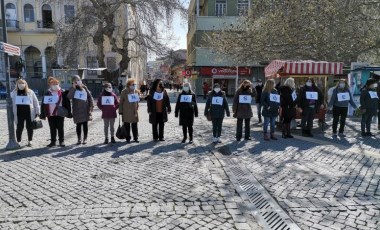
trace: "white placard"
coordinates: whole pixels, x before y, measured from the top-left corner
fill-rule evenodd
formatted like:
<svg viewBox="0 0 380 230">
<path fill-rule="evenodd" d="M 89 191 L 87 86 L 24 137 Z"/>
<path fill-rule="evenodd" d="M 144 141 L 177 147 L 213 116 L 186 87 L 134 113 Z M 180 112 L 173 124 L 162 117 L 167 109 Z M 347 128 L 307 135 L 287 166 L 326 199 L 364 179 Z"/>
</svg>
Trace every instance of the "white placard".
<svg viewBox="0 0 380 230">
<path fill-rule="evenodd" d="M 44 104 L 54 104 L 58 103 L 59 97 L 56 95 L 52 95 L 54 96 L 44 96 Z"/>
<path fill-rule="evenodd" d="M 346 93 L 338 93 L 337 96 L 339 102 L 344 101 L 348 101 L 350 100 L 350 96 L 348 92 L 344 92 Z"/>
<path fill-rule="evenodd" d="M 212 97 L 212 104 L 215 105 L 223 105 L 223 97 Z"/>
<path fill-rule="evenodd" d="M 318 92 L 306 92 L 306 99 L 311 100 L 318 100 Z"/>
<path fill-rule="evenodd" d="M 163 98 L 163 92 L 161 93 L 155 92 L 153 98 L 155 100 L 162 100 Z"/>
<path fill-rule="evenodd" d="M 270 94 L 270 101 L 278 103 L 280 103 L 280 95 L 276 94 Z"/>
<path fill-rule="evenodd" d="M 140 100 L 140 98 L 138 94 L 128 94 L 128 100 L 130 103 L 139 102 Z"/>
<path fill-rule="evenodd" d="M 297 97 L 296 91 L 292 91 L 294 92 L 291 94 L 293 101 L 296 101 Z"/>
<path fill-rule="evenodd" d="M 102 96 L 101 100 L 102 105 L 114 105 L 114 97 L 112 96 Z"/>
<path fill-rule="evenodd" d="M 370 96 L 373 100 L 373 98 L 378 98 L 378 95 L 376 91 L 368 91 L 370 95 Z"/>
<path fill-rule="evenodd" d="M 85 91 L 76 90 L 74 96 L 75 99 L 84 100 L 86 101 L 87 99 L 87 92 Z"/>
<path fill-rule="evenodd" d="M 192 101 L 192 95 L 181 95 L 180 102 L 184 102 L 191 103 Z"/>
<path fill-rule="evenodd" d="M 28 96 L 16 96 L 16 100 L 15 101 L 16 105 L 30 105 L 30 100 Z"/>
<path fill-rule="evenodd" d="M 252 97 L 249 95 L 239 95 L 239 103 L 246 104 L 251 104 L 252 101 Z"/>
</svg>

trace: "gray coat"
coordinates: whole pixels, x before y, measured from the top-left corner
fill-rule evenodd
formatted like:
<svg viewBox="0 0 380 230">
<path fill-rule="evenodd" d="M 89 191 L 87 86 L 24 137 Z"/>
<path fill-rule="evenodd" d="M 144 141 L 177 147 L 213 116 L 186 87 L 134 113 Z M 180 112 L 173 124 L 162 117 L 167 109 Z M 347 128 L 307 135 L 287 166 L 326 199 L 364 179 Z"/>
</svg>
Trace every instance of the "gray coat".
<svg viewBox="0 0 380 230">
<path fill-rule="evenodd" d="M 256 95 L 252 89 L 246 90 L 239 89 L 235 94 L 235 97 L 234 97 L 232 109 L 234 114 L 236 118 L 240 119 L 244 119 L 251 118 L 253 115 L 251 104 L 243 103 L 239 103 L 239 99 L 240 95 L 246 95 L 250 97 L 255 97 Z"/>
<path fill-rule="evenodd" d="M 335 106 L 340 107 L 346 107 L 347 109 L 349 102 L 352 106 L 352 107 L 356 109 L 357 107 L 349 90 L 347 89 L 343 89 L 335 88 L 332 95 L 329 103 L 328 106 L 331 107 Z M 338 101 L 338 93 L 349 93 L 350 99 L 349 101 Z"/>
<path fill-rule="evenodd" d="M 72 111 L 74 123 L 78 124 L 79 123 L 87 122 L 88 121 L 94 106 L 93 98 L 90 91 L 86 88 L 88 87 L 83 86 L 84 91 L 86 91 L 87 95 L 87 99 L 85 100 L 78 99 L 74 98 L 76 90 L 78 89 L 72 87 L 69 91 L 67 97 L 68 98 L 72 100 Z"/>
</svg>

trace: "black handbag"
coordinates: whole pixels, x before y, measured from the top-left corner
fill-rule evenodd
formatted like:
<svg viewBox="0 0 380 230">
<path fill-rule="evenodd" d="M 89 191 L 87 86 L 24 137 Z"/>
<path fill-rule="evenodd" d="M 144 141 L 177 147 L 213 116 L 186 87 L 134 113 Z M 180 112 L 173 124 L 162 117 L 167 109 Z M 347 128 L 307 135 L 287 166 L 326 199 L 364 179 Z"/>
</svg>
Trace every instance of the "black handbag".
<svg viewBox="0 0 380 230">
<path fill-rule="evenodd" d="M 43 125 L 41 120 L 33 120 L 32 123 L 32 127 L 34 130 L 38 129 L 43 128 Z"/>
<path fill-rule="evenodd" d="M 116 132 L 116 137 L 119 139 L 125 139 L 126 137 L 126 130 L 124 125 L 121 126 L 120 123 L 120 115 L 119 118 L 119 123 L 118 128 Z"/>
</svg>

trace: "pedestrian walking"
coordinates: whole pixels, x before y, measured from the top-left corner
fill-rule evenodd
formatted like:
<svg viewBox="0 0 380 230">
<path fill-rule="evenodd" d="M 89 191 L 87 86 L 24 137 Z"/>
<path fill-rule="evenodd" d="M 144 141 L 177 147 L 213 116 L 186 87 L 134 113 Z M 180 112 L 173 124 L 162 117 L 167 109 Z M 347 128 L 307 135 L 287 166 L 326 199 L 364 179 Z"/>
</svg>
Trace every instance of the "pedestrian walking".
<svg viewBox="0 0 380 230">
<path fill-rule="evenodd" d="M 212 122 L 213 130 L 213 143 L 221 143 L 221 141 L 220 136 L 221 138 L 222 125 L 225 113 L 226 113 L 227 117 L 230 117 L 230 113 L 226 96 L 224 91 L 221 91 L 221 86 L 217 83 L 215 83 L 214 86 L 213 91 L 210 92 L 207 99 L 206 104 L 204 115 L 207 117 L 209 116 Z"/>
<path fill-rule="evenodd" d="M 114 136 L 115 132 L 114 123 L 115 125 L 115 120 L 117 116 L 117 110 L 119 106 L 119 100 L 115 93 L 113 93 L 111 83 L 106 82 L 103 86 L 103 90 L 100 94 L 97 101 L 97 107 L 101 110 L 102 114 L 102 118 L 104 123 L 104 131 L 105 139 L 104 144 L 108 144 L 109 143 L 108 134 L 110 130 L 111 138 L 111 143 L 116 143 Z"/>
<path fill-rule="evenodd" d="M 332 93 L 330 101 L 328 105 L 329 110 L 332 110 L 333 114 L 333 122 L 332 126 L 333 136 L 337 136 L 337 130 L 338 122 L 340 123 L 339 132 L 340 137 L 345 135 L 343 134 L 347 115 L 348 111 L 348 106 L 350 103 L 352 107 L 356 109 L 357 105 L 354 103 L 353 98 L 349 89 L 349 85 L 345 79 L 340 79 Z"/>
<path fill-rule="evenodd" d="M 268 79 L 265 84 L 263 90 L 261 97 L 261 103 L 263 107 L 262 112 L 262 114 L 264 118 L 263 128 L 264 134 L 264 140 L 269 141 L 270 139 L 274 140 L 278 140 L 277 139 L 274 134 L 276 118 L 278 117 L 279 113 L 280 100 L 280 96 L 277 91 L 275 87 L 275 81 L 272 79 Z M 268 131 L 268 125 L 270 125 L 270 136 L 269 138 Z"/>
<path fill-rule="evenodd" d="M 121 92 L 119 109 L 119 113 L 122 117 L 126 131 L 126 142 L 130 144 L 131 138 L 131 127 L 132 129 L 132 133 L 134 142 L 139 143 L 138 136 L 139 138 L 138 129 L 139 115 L 138 113 L 140 97 L 139 96 L 139 92 L 136 88 L 136 81 L 133 79 L 128 79 L 125 89 Z"/>
<path fill-rule="evenodd" d="M 261 97 L 263 88 L 263 84 L 261 80 L 259 78 L 257 81 L 257 85 L 255 86 L 256 94 L 256 99 L 255 97 L 256 105 L 257 109 L 258 123 L 261 123 L 262 121 L 262 114 Z"/>
<path fill-rule="evenodd" d="M 17 80 L 15 89 L 11 93 L 12 102 L 13 108 L 14 120 L 16 127 L 16 138 L 18 143 L 20 143 L 22 138 L 22 133 L 24 129 L 25 123 L 26 125 L 28 140 L 27 146 L 32 147 L 33 133 L 33 127 L 32 122 L 39 116 L 40 112 L 40 107 L 36 96 L 33 90 L 29 89 L 27 82 L 22 79 Z"/>
<path fill-rule="evenodd" d="M 72 118 L 71 107 L 70 101 L 67 96 L 68 91 L 61 89 L 59 80 L 53 77 L 49 77 L 48 80 L 49 89 L 47 91 L 42 101 L 41 112 L 40 119 L 48 119 L 49 126 L 50 130 L 50 142 L 46 147 L 52 147 L 56 145 L 57 135 L 58 132 L 59 147 L 65 147 L 64 138 L 64 117 Z"/>
<path fill-rule="evenodd" d="M 378 104 L 379 97 L 377 93 L 377 84 L 375 79 L 371 78 L 369 79 L 368 79 L 366 83 L 365 88 L 362 89 L 360 96 L 360 108 L 362 113 L 361 126 L 361 134 L 363 137 L 366 136 L 373 136 L 375 135 L 371 133 L 371 124 L 373 116 L 377 115 L 378 109 L 379 109 Z"/>
<path fill-rule="evenodd" d="M 120 96 L 121 94 L 121 93 L 124 88 L 122 81 L 123 80 L 120 80 L 118 88 L 119 94 Z"/>
<path fill-rule="evenodd" d="M 72 100 L 72 110 L 74 123 L 76 124 L 76 131 L 78 140 L 77 145 L 83 144 L 87 144 L 88 130 L 88 121 L 92 121 L 92 113 L 94 105 L 93 100 L 91 93 L 86 86 L 82 83 L 81 79 L 78 75 L 72 76 L 72 86 L 69 91 L 67 97 Z M 83 127 L 83 140 L 82 137 L 82 129 Z"/>
<path fill-rule="evenodd" d="M 302 135 L 308 137 L 313 137 L 313 134 L 311 132 L 313 126 L 313 122 L 315 114 L 319 113 L 319 109 L 324 109 L 323 101 L 323 97 L 322 93 L 318 87 L 317 87 L 313 78 L 308 78 L 304 86 L 300 90 L 298 104 L 299 111 L 301 112 L 302 117 L 301 119 Z"/>
<path fill-rule="evenodd" d="M 252 102 L 252 97 L 256 97 L 256 91 L 252 87 L 252 83 L 248 80 L 244 80 L 241 84 L 239 88 L 236 92 L 233 100 L 233 104 L 232 109 L 234 118 L 237 118 L 236 137 L 236 141 L 241 141 L 242 136 L 242 132 L 243 122 L 244 120 L 245 130 L 245 137 L 244 135 L 245 140 L 251 140 L 250 127 L 250 121 L 253 115 L 251 104 Z"/>
<path fill-rule="evenodd" d="M 280 104 L 281 108 L 282 126 L 282 138 L 294 138 L 291 134 L 291 127 L 290 129 L 291 122 L 296 116 L 297 94 L 295 90 L 295 83 L 294 78 L 289 78 L 284 82 L 284 86 L 280 87 Z"/>
<path fill-rule="evenodd" d="M 183 143 L 185 143 L 187 139 L 187 131 L 189 134 L 189 143 L 193 143 L 193 129 L 194 117 L 198 117 L 198 109 L 196 99 L 194 92 L 192 92 L 190 84 L 186 82 L 187 83 L 184 83 L 182 88 L 183 90 L 179 95 L 177 99 L 177 102 L 175 108 L 175 117 L 179 117 L 179 125 L 182 126 L 183 134 L 182 144 Z"/>
<path fill-rule="evenodd" d="M 207 99 L 207 96 L 209 92 L 209 85 L 206 83 L 208 82 L 204 82 L 202 87 L 203 93 L 203 98 L 206 99 Z"/>
<path fill-rule="evenodd" d="M 164 87 L 164 85 L 161 79 L 156 79 L 153 83 L 150 91 L 147 97 L 147 104 L 149 117 L 149 121 L 152 125 L 152 132 L 154 141 L 165 141 L 164 136 L 164 123 L 168 121 L 168 114 L 170 114 L 171 110 L 170 102 L 169 97 Z"/>
</svg>

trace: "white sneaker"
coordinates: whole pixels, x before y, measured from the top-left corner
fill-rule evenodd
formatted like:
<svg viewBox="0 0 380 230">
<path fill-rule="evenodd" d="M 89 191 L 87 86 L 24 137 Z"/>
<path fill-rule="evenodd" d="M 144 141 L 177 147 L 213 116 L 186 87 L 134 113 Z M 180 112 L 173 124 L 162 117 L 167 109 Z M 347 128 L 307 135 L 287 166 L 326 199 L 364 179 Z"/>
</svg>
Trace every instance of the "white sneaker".
<svg viewBox="0 0 380 230">
<path fill-rule="evenodd" d="M 218 142 L 218 138 L 214 137 L 213 138 L 213 143 L 217 143 Z"/>
<path fill-rule="evenodd" d="M 33 143 L 32 141 L 28 141 L 28 142 L 27 146 L 30 147 L 32 147 Z"/>
<path fill-rule="evenodd" d="M 222 142 L 220 138 L 219 136 L 217 139 L 218 144 L 219 143 L 223 143 Z"/>
</svg>

